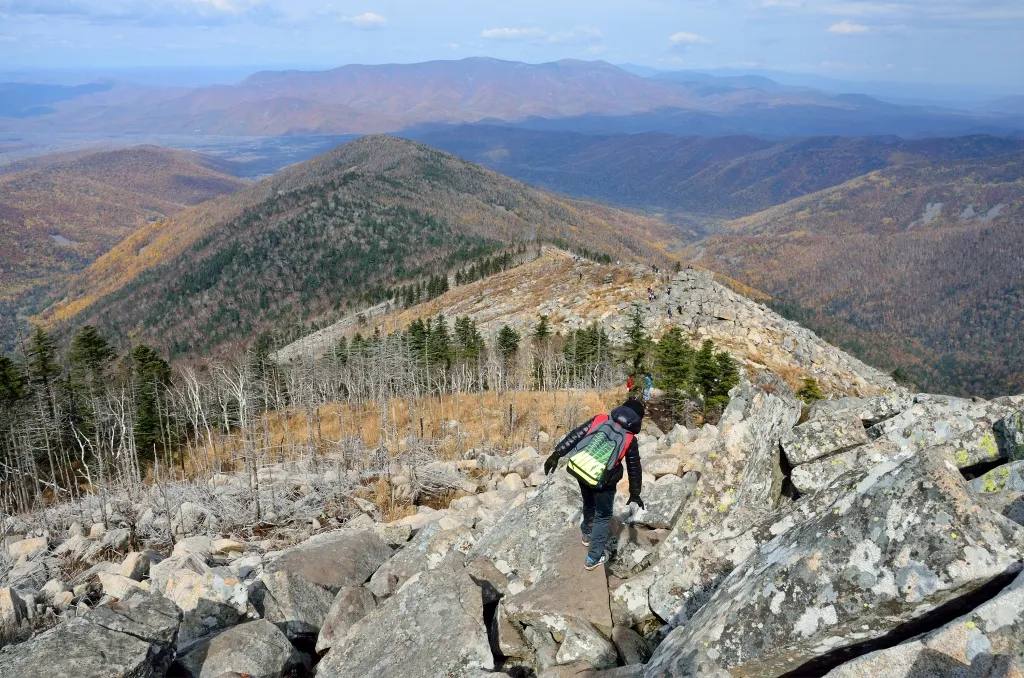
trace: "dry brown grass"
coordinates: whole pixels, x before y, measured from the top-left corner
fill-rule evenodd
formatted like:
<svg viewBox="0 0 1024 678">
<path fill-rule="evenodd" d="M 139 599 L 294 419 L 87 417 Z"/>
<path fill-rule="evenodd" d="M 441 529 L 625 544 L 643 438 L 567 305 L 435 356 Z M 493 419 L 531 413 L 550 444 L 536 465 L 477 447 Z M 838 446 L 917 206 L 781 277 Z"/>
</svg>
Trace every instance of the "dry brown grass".
<svg viewBox="0 0 1024 678">
<path fill-rule="evenodd" d="M 529 445 L 543 452 L 552 448 L 561 436 L 590 416 L 614 406 L 624 395 L 624 391 L 616 389 L 606 391 L 527 391 L 450 394 L 412 399 L 391 399 L 386 405 L 383 417 L 378 403 L 328 403 L 313 411 L 297 410 L 273 412 L 268 415 L 266 443 L 261 432 L 256 437 L 267 461 L 285 461 L 315 449 L 318 454 L 330 454 L 341 440 L 355 439 L 368 449 L 383 445 L 396 452 L 401 449 L 402 440 L 408 437 L 423 439 L 435 443 L 442 458 L 461 459 L 470 448 L 513 450 Z M 237 466 L 244 445 L 240 434 L 214 437 L 214 450 L 207 446 L 194 448 L 185 455 L 186 476 L 194 477 L 206 471 L 206 457 L 219 460 L 222 469 L 228 471 Z M 551 436 L 545 445 L 539 442 L 540 430 Z"/>
</svg>

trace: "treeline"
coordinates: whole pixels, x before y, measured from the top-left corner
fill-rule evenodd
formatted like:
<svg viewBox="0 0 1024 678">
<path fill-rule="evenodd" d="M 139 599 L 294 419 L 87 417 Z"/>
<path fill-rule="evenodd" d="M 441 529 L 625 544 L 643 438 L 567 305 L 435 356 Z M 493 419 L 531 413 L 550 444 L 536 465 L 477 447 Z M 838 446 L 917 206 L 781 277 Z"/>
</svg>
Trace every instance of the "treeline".
<svg viewBox="0 0 1024 678">
<path fill-rule="evenodd" d="M 635 310 L 625 341 L 616 345 L 598 324 L 557 334 L 546 316 L 541 316 L 530 328 L 505 326 L 487 337 L 469 316 L 415 320 L 405 331 L 342 339 L 327 356 L 278 365 L 271 357 L 275 347 L 267 334 L 260 335 L 245 353 L 233 360 L 171 370 L 166 360 L 150 346 L 138 345 L 120 352 L 93 327 L 82 327 L 62 353 L 44 331 L 37 329 L 17 357 L 0 357 L 0 511 L 12 512 L 106 488 L 139 486 L 147 477 L 249 469 L 256 484 L 258 467 L 269 458 L 267 413 L 300 413 L 310 431 L 319 430 L 320 406 L 334 402 L 379 404 L 381 440 L 397 441 L 408 434 L 387 417 L 391 400 L 490 391 L 620 388 L 631 374 L 641 390 L 648 372 L 675 420 L 691 422 L 718 415 L 738 377 L 734 360 L 708 342 L 696 349 L 679 328 L 654 341 L 646 334 L 639 309 Z"/>
<path fill-rule="evenodd" d="M 169 404 L 166 393 L 172 379 L 169 364 L 151 347 L 140 344 L 119 355 L 106 339 L 92 326 L 85 326 L 76 333 L 61 357 L 51 336 L 37 327 L 25 343 L 18 359 L 0 355 L 0 484 L 3 490 L 0 508 L 9 512 L 15 507 L 24 508 L 50 498 L 74 498 L 85 488 L 113 483 L 126 484 L 141 482 L 147 466 L 172 444 L 167 427 Z"/>
</svg>

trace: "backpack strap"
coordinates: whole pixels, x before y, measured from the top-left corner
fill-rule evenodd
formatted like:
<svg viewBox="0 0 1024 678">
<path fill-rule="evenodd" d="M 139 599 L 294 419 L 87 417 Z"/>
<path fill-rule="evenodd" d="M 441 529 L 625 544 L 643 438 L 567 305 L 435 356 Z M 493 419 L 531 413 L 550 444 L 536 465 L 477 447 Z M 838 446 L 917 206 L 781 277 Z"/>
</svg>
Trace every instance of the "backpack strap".
<svg viewBox="0 0 1024 678">
<path fill-rule="evenodd" d="M 588 430 L 587 435 L 592 434 L 599 427 L 604 423 L 609 420 L 609 414 L 599 414 L 592 419 L 591 424 Z"/>
<path fill-rule="evenodd" d="M 636 435 L 629 431 L 627 431 L 624 438 L 622 449 L 619 454 L 616 463 L 621 463 L 623 459 L 626 455 L 630 447 L 633 443 Z"/>
</svg>

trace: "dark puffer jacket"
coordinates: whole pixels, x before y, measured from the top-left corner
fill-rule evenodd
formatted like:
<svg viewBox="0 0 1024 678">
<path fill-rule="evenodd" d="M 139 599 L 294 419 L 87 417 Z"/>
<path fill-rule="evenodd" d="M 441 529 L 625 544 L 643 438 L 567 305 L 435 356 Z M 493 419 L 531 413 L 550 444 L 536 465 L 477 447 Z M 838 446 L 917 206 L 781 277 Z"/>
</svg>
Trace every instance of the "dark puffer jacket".
<svg viewBox="0 0 1024 678">
<path fill-rule="evenodd" d="M 603 488 L 613 488 L 622 478 L 624 465 L 628 473 L 630 494 L 636 496 L 640 496 L 642 484 L 642 471 L 637 441 L 634 437 L 624 458 L 624 464 L 618 464 L 607 473 Z M 556 446 L 554 450 L 554 454 L 558 459 L 570 453 L 588 433 L 596 416 L 569 432 Z M 609 413 L 609 417 L 627 430 L 635 434 L 639 433 L 642 422 L 642 418 L 631 408 L 621 406 L 615 408 Z"/>
</svg>

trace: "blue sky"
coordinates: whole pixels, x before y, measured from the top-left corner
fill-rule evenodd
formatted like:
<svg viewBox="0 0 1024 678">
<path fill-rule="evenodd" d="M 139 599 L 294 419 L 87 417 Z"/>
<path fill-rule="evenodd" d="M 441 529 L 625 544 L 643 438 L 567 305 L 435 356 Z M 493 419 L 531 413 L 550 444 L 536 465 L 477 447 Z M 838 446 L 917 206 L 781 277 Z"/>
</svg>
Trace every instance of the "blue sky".
<svg viewBox="0 0 1024 678">
<path fill-rule="evenodd" d="M 328 67 L 350 63 L 407 62 L 483 55 L 534 62 L 571 57 L 639 64 L 662 69 L 697 68 L 769 69 L 819 74 L 846 80 L 875 80 L 973 84 L 1012 93 L 1024 93 L 1024 0 L 510 0 L 378 0 L 328 2 L 263 0 L 0 0 L 0 69 L 239 67 Z"/>
</svg>

